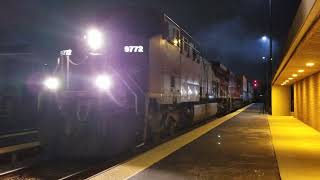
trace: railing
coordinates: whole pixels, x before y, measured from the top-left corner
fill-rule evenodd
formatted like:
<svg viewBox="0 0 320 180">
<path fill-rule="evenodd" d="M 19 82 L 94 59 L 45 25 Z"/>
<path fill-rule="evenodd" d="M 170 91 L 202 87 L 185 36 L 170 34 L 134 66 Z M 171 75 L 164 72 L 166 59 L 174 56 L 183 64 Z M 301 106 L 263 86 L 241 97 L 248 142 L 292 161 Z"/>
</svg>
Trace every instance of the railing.
<svg viewBox="0 0 320 180">
<path fill-rule="evenodd" d="M 4 134 L 0 135 L 0 155 L 6 155 L 10 154 L 12 163 L 15 163 L 17 155 L 18 152 L 29 149 L 36 148 L 40 146 L 40 143 L 38 139 L 38 131 L 36 130 L 22 130 L 24 131 L 19 131 L 12 133 Z"/>
</svg>

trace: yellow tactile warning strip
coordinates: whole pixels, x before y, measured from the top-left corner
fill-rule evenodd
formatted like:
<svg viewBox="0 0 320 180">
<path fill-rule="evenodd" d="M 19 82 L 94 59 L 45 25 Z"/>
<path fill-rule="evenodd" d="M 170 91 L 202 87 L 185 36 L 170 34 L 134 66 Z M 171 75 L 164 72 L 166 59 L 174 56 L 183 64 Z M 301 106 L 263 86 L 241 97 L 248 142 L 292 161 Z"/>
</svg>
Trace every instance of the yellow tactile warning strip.
<svg viewBox="0 0 320 180">
<path fill-rule="evenodd" d="M 203 135 L 226 121 L 237 115 L 252 105 L 249 105 L 245 107 L 236 111 L 206 124 L 191 131 L 176 138 L 158 146 L 124 163 L 111 168 L 104 171 L 89 178 L 93 180 L 117 179 L 127 179 L 133 176 L 154 164 L 164 158 Z"/>
<path fill-rule="evenodd" d="M 320 179 L 320 133 L 314 129 L 308 126 L 299 120 L 296 119 L 291 116 L 269 116 L 268 118 L 274 147 L 277 159 L 280 172 L 281 179 L 284 180 L 288 179 L 292 180 L 296 179 L 299 180 L 316 179 Z"/>
</svg>

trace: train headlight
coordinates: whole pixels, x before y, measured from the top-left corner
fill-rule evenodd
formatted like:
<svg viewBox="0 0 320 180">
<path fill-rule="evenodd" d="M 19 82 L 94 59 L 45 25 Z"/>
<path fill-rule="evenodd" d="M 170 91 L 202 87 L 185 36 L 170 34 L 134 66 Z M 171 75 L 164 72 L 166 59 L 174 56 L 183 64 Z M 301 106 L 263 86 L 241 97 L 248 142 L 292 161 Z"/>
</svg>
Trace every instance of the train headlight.
<svg viewBox="0 0 320 180">
<path fill-rule="evenodd" d="M 85 37 L 85 38 L 87 41 L 88 45 L 91 49 L 95 51 L 96 50 L 100 49 L 103 45 L 104 42 L 102 33 L 96 29 L 90 29 L 87 33 Z"/>
<path fill-rule="evenodd" d="M 47 89 L 51 90 L 55 90 L 59 89 L 60 85 L 60 82 L 58 78 L 54 77 L 50 77 L 46 78 L 43 82 L 43 84 Z"/>
<path fill-rule="evenodd" d="M 101 90 L 103 91 L 107 91 L 111 88 L 112 84 L 112 79 L 109 75 L 103 74 L 104 75 L 99 75 L 95 78 L 95 82 L 94 82 L 96 87 Z"/>
</svg>

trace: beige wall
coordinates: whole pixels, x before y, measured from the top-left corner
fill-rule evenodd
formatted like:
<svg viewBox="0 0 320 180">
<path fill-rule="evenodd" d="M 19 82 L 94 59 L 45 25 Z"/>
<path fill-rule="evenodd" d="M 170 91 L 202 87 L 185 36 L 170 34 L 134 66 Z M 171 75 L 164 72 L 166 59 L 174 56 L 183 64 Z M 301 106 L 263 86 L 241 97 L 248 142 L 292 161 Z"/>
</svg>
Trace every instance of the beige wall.
<svg viewBox="0 0 320 180">
<path fill-rule="evenodd" d="M 312 127 L 318 130 L 320 130 L 320 89 L 320 73 L 317 73 L 302 80 L 301 80 L 294 84 L 294 116 Z"/>
<path fill-rule="evenodd" d="M 273 85 L 272 88 L 272 115 L 279 116 L 289 116 L 291 111 L 290 100 L 290 87 L 288 86 L 281 86 Z"/>
</svg>

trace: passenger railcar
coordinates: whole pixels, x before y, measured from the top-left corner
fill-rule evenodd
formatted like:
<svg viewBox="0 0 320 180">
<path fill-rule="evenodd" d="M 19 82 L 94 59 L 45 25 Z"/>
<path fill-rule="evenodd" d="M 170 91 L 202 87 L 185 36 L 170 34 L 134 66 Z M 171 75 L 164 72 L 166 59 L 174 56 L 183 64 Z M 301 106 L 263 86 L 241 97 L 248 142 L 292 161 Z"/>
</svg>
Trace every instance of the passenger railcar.
<svg viewBox="0 0 320 180">
<path fill-rule="evenodd" d="M 243 104 L 239 85 L 228 69 L 220 63 L 214 63 L 205 59 L 199 51 L 199 44 L 190 35 L 171 19 L 167 15 L 154 12 L 150 13 L 143 12 L 132 14 L 126 12 L 109 17 L 102 25 L 106 42 L 102 49 L 87 52 L 88 56 L 78 61 L 71 56 L 71 51 L 63 51 L 58 60 L 56 69 L 45 82 L 48 88 L 41 92 L 41 120 L 40 127 L 42 144 L 47 150 L 55 154 L 72 157 L 112 156 L 141 144 L 167 137 L 179 130 L 212 116 L 229 112 Z M 84 52 L 83 47 L 77 46 L 72 48 L 72 53 Z M 229 84 L 231 77 L 233 83 Z"/>
</svg>

